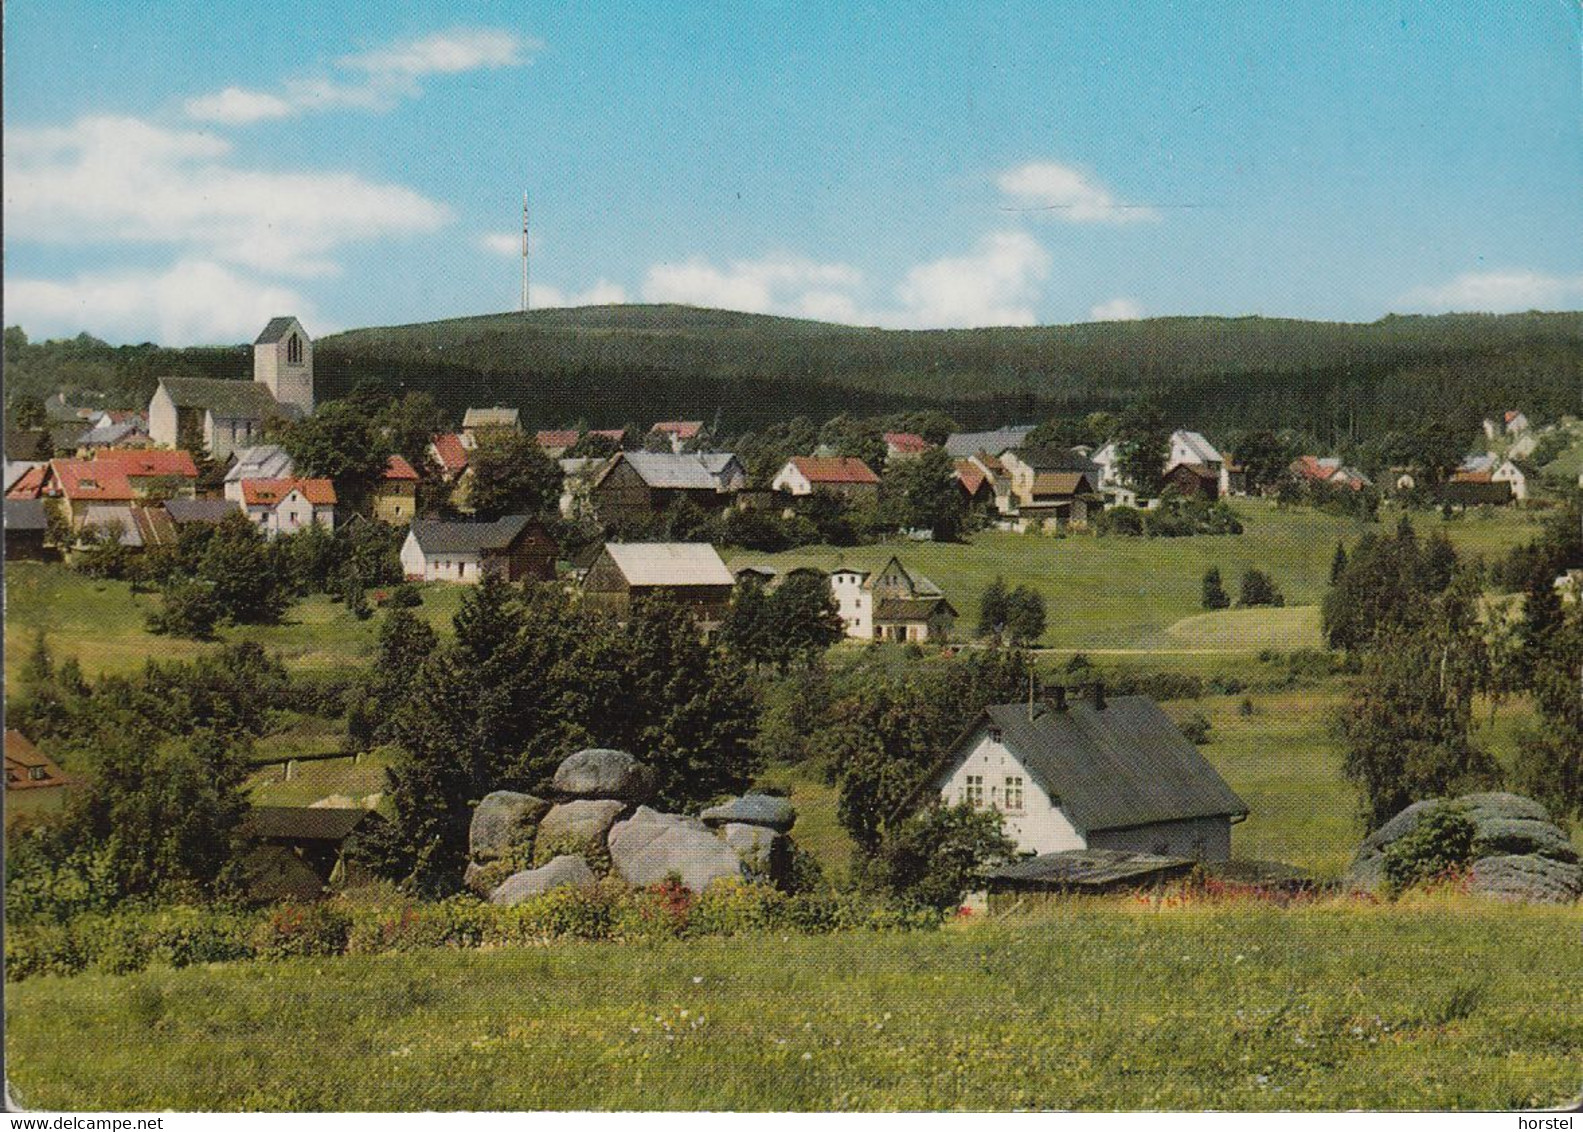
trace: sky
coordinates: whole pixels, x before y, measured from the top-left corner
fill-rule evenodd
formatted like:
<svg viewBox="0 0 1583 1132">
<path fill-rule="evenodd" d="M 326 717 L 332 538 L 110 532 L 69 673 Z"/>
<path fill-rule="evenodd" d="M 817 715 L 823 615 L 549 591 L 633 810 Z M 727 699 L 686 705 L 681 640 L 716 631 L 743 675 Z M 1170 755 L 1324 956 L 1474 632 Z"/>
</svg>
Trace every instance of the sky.
<svg viewBox="0 0 1583 1132">
<path fill-rule="evenodd" d="M 39 338 L 88 332 L 113 342 L 220 343 L 248 340 L 271 315 L 295 312 L 312 333 L 512 310 L 519 306 L 521 192 L 531 193 L 533 307 L 666 301 L 900 328 L 1049 324 L 1202 313 L 1368 321 L 1392 312 L 1583 310 L 1583 76 L 1579 0 L 1391 0 L 900 3 L 417 3 L 11 0 L 4 7 L 4 320 Z"/>
</svg>

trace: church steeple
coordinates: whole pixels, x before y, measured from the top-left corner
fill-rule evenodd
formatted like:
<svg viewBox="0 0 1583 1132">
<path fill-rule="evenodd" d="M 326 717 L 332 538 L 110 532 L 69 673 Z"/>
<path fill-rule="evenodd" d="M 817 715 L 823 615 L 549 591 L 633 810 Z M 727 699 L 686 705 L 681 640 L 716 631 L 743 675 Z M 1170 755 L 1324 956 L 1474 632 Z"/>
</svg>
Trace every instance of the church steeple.
<svg viewBox="0 0 1583 1132">
<path fill-rule="evenodd" d="M 278 402 L 284 406 L 293 406 L 304 415 L 312 414 L 314 406 L 312 340 L 294 315 L 272 318 L 254 343 L 254 380 L 265 384 Z"/>
</svg>

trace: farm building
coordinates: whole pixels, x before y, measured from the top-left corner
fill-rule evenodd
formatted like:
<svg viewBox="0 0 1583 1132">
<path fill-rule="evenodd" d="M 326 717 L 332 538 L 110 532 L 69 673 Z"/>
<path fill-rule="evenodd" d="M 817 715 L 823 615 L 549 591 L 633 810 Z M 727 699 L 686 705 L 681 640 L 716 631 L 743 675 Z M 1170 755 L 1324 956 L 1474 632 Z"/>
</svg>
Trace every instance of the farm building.
<svg viewBox="0 0 1583 1132">
<path fill-rule="evenodd" d="M 272 480 L 245 480 L 241 482 L 242 505 L 248 517 L 267 538 L 295 533 L 315 524 L 329 531 L 334 529 L 336 497 L 332 481 L 326 478 L 297 478 Z"/>
<path fill-rule="evenodd" d="M 641 522 L 664 512 L 685 499 L 707 513 L 721 511 L 747 483 L 747 474 L 740 461 L 732 453 L 670 453 L 620 452 L 596 476 L 590 490 L 590 500 L 601 523 Z"/>
<path fill-rule="evenodd" d="M 1050 700 L 987 707 L 955 742 L 939 768 L 913 796 L 911 806 L 933 797 L 944 803 L 996 808 L 1003 814 L 1005 831 L 1020 851 L 1045 854 L 1097 848 L 1219 862 L 1230 858 L 1232 824 L 1246 817 L 1248 808 L 1153 700 L 1142 696 L 1107 697 L 1098 683 L 1086 699 L 1068 702 L 1064 689 L 1052 689 Z"/>
<path fill-rule="evenodd" d="M 241 511 L 240 501 L 228 499 L 175 499 L 167 502 L 163 507 L 178 530 L 189 525 L 214 525 L 222 522 L 231 515 Z"/>
<path fill-rule="evenodd" d="M 375 518 L 394 526 L 402 526 L 411 522 L 416 512 L 416 499 L 419 476 L 408 461 L 399 455 L 390 455 L 380 480 L 373 490 L 373 513 Z"/>
<path fill-rule="evenodd" d="M 490 522 L 457 522 L 421 519 L 413 521 L 400 553 L 405 578 L 415 581 L 479 582 L 484 572 L 497 572 L 511 582 L 526 578 L 553 580 L 559 548 L 540 522 L 527 515 L 513 515 Z"/>
<path fill-rule="evenodd" d="M 954 458 L 969 458 L 981 452 L 997 458 L 1010 449 L 1021 447 L 1034 430 L 1034 426 L 1007 426 L 989 431 L 952 433 L 946 438 L 945 446 L 947 453 Z"/>
<path fill-rule="evenodd" d="M 47 529 L 47 517 L 43 501 L 36 499 L 8 499 L 4 500 L 4 557 L 6 561 L 25 560 L 44 560 L 47 555 L 45 544 Z"/>
<path fill-rule="evenodd" d="M 848 567 L 836 567 L 829 575 L 831 588 L 847 636 L 857 639 L 898 642 L 948 639 L 958 613 L 937 586 L 927 578 L 908 571 L 894 556 L 881 570 L 872 573 Z"/>
<path fill-rule="evenodd" d="M 1006 513 L 1046 525 L 1064 522 L 1085 523 L 1088 517 L 1089 499 L 1099 487 L 1099 468 L 1078 449 L 1046 448 L 1011 450 L 1002 454 L 999 461 L 1009 485 L 1005 499 Z"/>
<path fill-rule="evenodd" d="M 606 543 L 590 566 L 583 580 L 584 601 L 588 606 L 624 618 L 629 614 L 633 600 L 663 593 L 692 607 L 708 631 L 724 618 L 736 580 L 710 543 Z"/>
<path fill-rule="evenodd" d="M 245 882 L 250 894 L 259 899 L 317 899 L 333 887 L 344 887 L 366 879 L 357 867 L 346 860 L 347 845 L 358 833 L 386 820 L 375 812 L 360 808 L 262 806 L 253 808 L 241 825 L 240 834 L 255 845 L 242 860 Z"/>
<path fill-rule="evenodd" d="M 1187 430 L 1177 430 L 1170 436 L 1170 450 L 1164 469 L 1167 473 L 1176 466 L 1184 464 L 1200 466 L 1212 472 L 1218 484 L 1225 457 L 1201 434 Z"/>
<path fill-rule="evenodd" d="M 853 500 L 877 498 L 881 480 L 863 460 L 853 457 L 792 457 L 777 473 L 771 484 L 773 490 L 797 497 L 808 496 L 821 489 Z"/>
<path fill-rule="evenodd" d="M 496 406 L 488 408 L 469 408 L 465 410 L 462 425 L 462 432 L 471 436 L 475 441 L 490 433 L 521 432 L 520 410 Z"/>
<path fill-rule="evenodd" d="M 1213 500 L 1219 497 L 1222 472 L 1204 464 L 1194 463 L 1177 463 L 1166 473 L 1164 481 L 1166 487 L 1173 490 L 1177 495 L 1189 498 Z"/>
</svg>

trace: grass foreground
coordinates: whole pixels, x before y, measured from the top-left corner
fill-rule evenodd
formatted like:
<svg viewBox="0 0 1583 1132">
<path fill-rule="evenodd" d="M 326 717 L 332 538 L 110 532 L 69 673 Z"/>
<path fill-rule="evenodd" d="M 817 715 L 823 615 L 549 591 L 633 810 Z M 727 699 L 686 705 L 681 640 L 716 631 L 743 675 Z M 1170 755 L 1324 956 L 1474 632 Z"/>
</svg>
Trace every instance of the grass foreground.
<svg viewBox="0 0 1583 1132">
<path fill-rule="evenodd" d="M 1285 908 L 1256 903 L 1155 906 L 1121 898 L 1064 901 L 1007 919 L 961 921 L 936 932 L 698 939 L 645 945 L 593 943 L 149 969 L 133 976 L 40 977 L 6 988 L 8 1074 L 20 1104 L 45 1109 L 597 1110 L 1188 1109 L 1510 1109 L 1563 1105 L 1583 1091 L 1583 995 L 1576 965 L 1583 910 L 1501 905 L 1431 894 L 1381 906 L 1337 899 Z"/>
</svg>

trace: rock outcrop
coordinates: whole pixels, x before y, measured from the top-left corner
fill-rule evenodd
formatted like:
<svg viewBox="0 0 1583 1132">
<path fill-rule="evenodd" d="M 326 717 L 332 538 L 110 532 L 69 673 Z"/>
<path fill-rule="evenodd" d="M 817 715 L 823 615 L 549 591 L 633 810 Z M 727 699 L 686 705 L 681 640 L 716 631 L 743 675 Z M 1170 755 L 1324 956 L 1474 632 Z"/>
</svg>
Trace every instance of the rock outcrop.
<svg viewBox="0 0 1583 1132">
<path fill-rule="evenodd" d="M 537 826 L 551 807 L 548 802 L 529 794 L 501 790 L 490 793 L 475 808 L 469 830 L 469 851 L 473 861 L 481 863 L 506 857 L 514 848 L 531 848 Z"/>
<path fill-rule="evenodd" d="M 489 897 L 491 904 L 514 905 L 563 885 L 585 886 L 595 884 L 598 879 L 584 858 L 562 854 L 541 867 L 516 873 L 500 884 Z"/>
<path fill-rule="evenodd" d="M 646 802 L 654 791 L 654 776 L 652 770 L 625 751 L 602 748 L 589 748 L 577 752 L 565 759 L 556 770 L 553 780 L 554 790 L 568 797 L 583 799 L 610 799 L 633 803 Z"/>
<path fill-rule="evenodd" d="M 762 827 L 784 834 L 790 831 L 796 819 L 796 811 L 787 799 L 778 796 L 751 792 L 738 798 L 703 811 L 700 818 L 708 825 L 741 824 Z"/>
<path fill-rule="evenodd" d="M 644 805 L 630 818 L 616 824 L 610 831 L 608 844 L 611 861 L 616 873 L 630 884 L 644 886 L 662 882 L 672 873 L 678 874 L 683 884 L 694 891 L 701 891 L 718 877 L 743 877 L 743 862 L 730 845 L 712 834 L 704 824 L 696 819 L 658 812 Z"/>
</svg>

